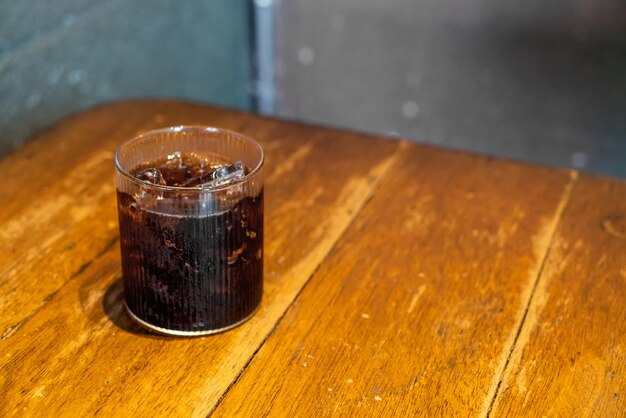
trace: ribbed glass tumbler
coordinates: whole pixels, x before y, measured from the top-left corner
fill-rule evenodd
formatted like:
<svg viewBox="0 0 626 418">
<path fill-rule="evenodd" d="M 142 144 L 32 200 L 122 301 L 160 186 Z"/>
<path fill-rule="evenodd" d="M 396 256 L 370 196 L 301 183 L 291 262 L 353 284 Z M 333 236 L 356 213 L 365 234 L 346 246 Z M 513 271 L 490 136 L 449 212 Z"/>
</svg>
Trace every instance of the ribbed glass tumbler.
<svg viewBox="0 0 626 418">
<path fill-rule="evenodd" d="M 241 134 L 209 127 L 182 126 L 147 132 L 121 145 L 115 154 L 117 196 L 125 303 L 129 313 L 135 321 L 156 332 L 172 335 L 191 336 L 215 333 L 237 326 L 250 317 L 260 304 L 263 290 L 263 150 L 255 141 Z M 173 182 L 164 174 L 181 173 L 199 177 Z M 232 167 L 241 167 L 239 176 L 231 175 Z"/>
</svg>

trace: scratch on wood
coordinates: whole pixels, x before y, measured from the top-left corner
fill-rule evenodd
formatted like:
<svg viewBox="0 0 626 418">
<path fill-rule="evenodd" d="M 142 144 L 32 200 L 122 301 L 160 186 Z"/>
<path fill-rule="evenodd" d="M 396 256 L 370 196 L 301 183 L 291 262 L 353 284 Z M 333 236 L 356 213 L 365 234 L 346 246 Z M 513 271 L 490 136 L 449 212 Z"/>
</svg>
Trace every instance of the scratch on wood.
<svg viewBox="0 0 626 418">
<path fill-rule="evenodd" d="M 413 296 L 409 304 L 407 311 L 408 314 L 412 313 L 418 301 L 424 292 L 426 288 L 426 284 L 421 284 L 423 285 L 420 285 L 417 291 Z"/>
<path fill-rule="evenodd" d="M 22 326 L 25 321 L 23 320 L 16 324 L 7 328 L 0 337 L 0 341 L 6 340 L 7 339 L 12 335 Z"/>
<path fill-rule="evenodd" d="M 622 218 L 613 216 L 602 221 L 603 228 L 608 234 L 621 239 L 626 239 L 626 232 L 621 231 L 617 228 L 615 224 Z"/>
<path fill-rule="evenodd" d="M 573 188 L 578 178 L 578 172 L 571 170 L 569 174 L 570 179 L 562 195 L 554 214 L 543 226 L 533 240 L 534 248 L 536 257 L 539 261 L 535 263 L 529 274 L 529 281 L 520 298 L 521 304 L 517 315 L 516 325 L 512 330 L 505 342 L 492 378 L 492 382 L 485 398 L 481 415 L 489 417 L 499 395 L 502 382 L 508 377 L 511 371 L 508 367 L 512 360 L 516 363 L 528 341 L 533 327 L 537 320 L 532 311 L 529 318 L 529 310 L 542 276 L 546 277 L 542 274 L 559 223 L 570 200 Z M 538 295 L 538 299 L 533 303 L 535 309 L 540 308 L 536 302 L 543 303 L 539 299 L 545 299 L 545 295 Z M 542 290 L 546 284 L 542 283 Z M 544 281 L 550 279 L 544 278 Z"/>
</svg>

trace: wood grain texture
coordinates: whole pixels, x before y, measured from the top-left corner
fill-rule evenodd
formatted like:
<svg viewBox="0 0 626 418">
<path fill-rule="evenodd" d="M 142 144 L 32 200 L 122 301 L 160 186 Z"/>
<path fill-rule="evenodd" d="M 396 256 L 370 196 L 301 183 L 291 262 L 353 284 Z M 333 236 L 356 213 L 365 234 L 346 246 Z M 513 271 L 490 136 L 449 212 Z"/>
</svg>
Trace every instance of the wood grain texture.
<svg viewBox="0 0 626 418">
<path fill-rule="evenodd" d="M 318 266 L 377 187 L 379 181 L 396 161 L 401 144 L 343 132 L 258 118 L 234 112 L 175 102 L 137 102 L 102 108 L 69 121 L 2 162 L 7 169 L 15 169 L 21 177 L 12 188 L 12 198 L 22 200 L 3 221 L 12 223 L 16 236 L 25 237 L 32 232 L 29 200 L 36 196 L 38 208 L 53 207 L 59 214 L 77 211 L 81 214 L 55 226 L 42 224 L 38 235 L 46 239 L 22 245 L 15 238 L 16 258 L 29 261 L 2 266 L 16 278 L 11 284 L 2 279 L 2 311 L 11 317 L 3 320 L 5 332 L 0 342 L 0 415 L 38 416 L 42 411 L 54 415 L 205 416 L 241 371 Z M 258 139 L 267 151 L 265 243 L 265 295 L 260 309 L 249 322 L 227 333 L 205 338 L 181 339 L 157 337 L 143 332 L 129 321 L 122 309 L 119 250 L 116 241 L 112 154 L 116 144 L 140 130 L 181 123 L 209 124 L 241 131 Z M 29 175 L 22 171 L 50 158 L 45 155 L 52 146 L 67 150 L 67 161 L 59 166 L 48 191 L 39 185 L 40 194 L 25 193 L 19 187 L 46 173 L 44 168 Z M 81 176 L 78 167 L 90 161 L 97 173 Z M 117 121 L 125 127 L 110 130 Z"/>
<path fill-rule="evenodd" d="M 197 106 L 189 106 L 184 114 L 180 114 L 176 102 L 162 102 L 155 104 L 132 102 L 97 109 L 70 119 L 31 142 L 18 152 L 12 154 L 0 161 L 0 170 L 11 175 L 3 183 L 3 192 L 0 197 L 0 308 L 4 314 L 0 316 L 0 339 L 5 338 L 17 329 L 25 318 L 38 309 L 65 283 L 80 274 L 94 259 L 115 245 L 118 235 L 116 209 L 114 204 L 113 155 L 117 145 L 141 131 L 176 123 L 211 123 L 237 130 L 246 120 L 247 116 L 237 112 L 214 110 Z M 167 117 L 172 111 L 174 117 Z"/>
<path fill-rule="evenodd" d="M 411 147 L 322 265 L 216 410 L 214 416 L 485 416 L 526 309 L 547 248 L 575 180 L 575 174 L 419 147 Z"/>
<path fill-rule="evenodd" d="M 622 417 L 626 415 L 626 183 L 622 181 L 587 177 L 583 177 L 575 187 L 570 204 L 564 215 L 552 245 L 521 332 L 494 406 L 492 416 L 513 416 Z"/>
</svg>

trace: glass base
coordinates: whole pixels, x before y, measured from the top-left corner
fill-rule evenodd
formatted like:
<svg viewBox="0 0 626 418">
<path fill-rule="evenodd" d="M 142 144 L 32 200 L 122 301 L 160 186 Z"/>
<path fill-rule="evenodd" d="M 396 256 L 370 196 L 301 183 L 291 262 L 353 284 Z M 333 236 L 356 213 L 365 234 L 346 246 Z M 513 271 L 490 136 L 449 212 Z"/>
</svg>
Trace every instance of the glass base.
<svg viewBox="0 0 626 418">
<path fill-rule="evenodd" d="M 252 317 L 256 313 L 259 308 L 260 304 L 247 316 L 241 320 L 231 325 L 216 329 L 193 331 L 189 331 L 173 330 L 156 326 L 144 321 L 135 315 L 124 301 L 124 305 L 130 317 L 141 326 L 149 330 L 159 334 L 170 336 L 192 337 L 203 336 L 220 333 L 236 327 L 242 324 Z"/>
</svg>

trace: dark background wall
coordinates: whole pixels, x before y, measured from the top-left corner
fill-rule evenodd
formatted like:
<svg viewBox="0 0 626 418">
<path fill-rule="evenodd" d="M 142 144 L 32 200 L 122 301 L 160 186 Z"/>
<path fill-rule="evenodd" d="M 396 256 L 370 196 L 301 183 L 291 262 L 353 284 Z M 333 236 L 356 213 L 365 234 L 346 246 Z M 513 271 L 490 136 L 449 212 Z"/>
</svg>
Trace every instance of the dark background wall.
<svg viewBox="0 0 626 418">
<path fill-rule="evenodd" d="M 25 1 L 0 0 L 0 155 L 20 146 L 30 136 L 65 116 L 100 102 L 133 97 L 176 97 L 247 109 L 251 105 L 248 90 L 250 75 L 250 42 L 249 9 L 245 0 L 131 0 L 87 0 Z"/>
<path fill-rule="evenodd" d="M 622 0 L 532 0 L 525 2 L 510 0 L 151 0 L 53 0 L 0 0 L 0 155 L 20 146 L 26 139 L 65 116 L 101 102 L 134 97 L 174 97 L 269 113 L 280 117 L 348 128 L 472 151 L 626 177 L 626 3 Z"/>
<path fill-rule="evenodd" d="M 417 141 L 560 166 L 566 166 L 626 177 L 626 3 L 622 0 L 466 0 L 276 0 L 276 112 L 282 116 L 389 135 L 407 137 Z"/>
</svg>

